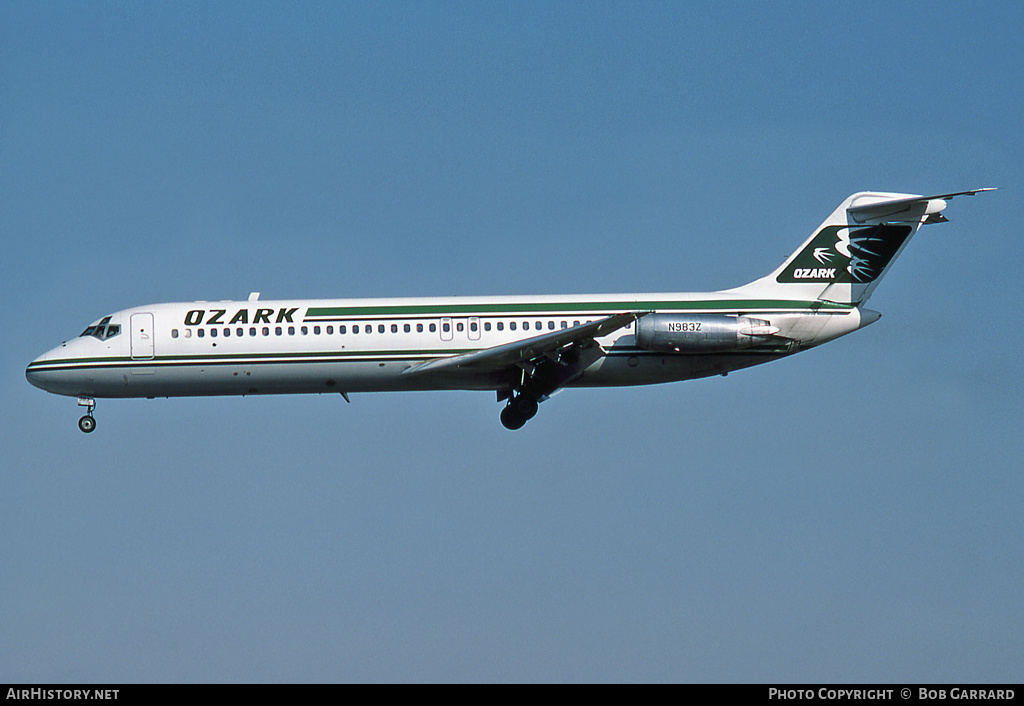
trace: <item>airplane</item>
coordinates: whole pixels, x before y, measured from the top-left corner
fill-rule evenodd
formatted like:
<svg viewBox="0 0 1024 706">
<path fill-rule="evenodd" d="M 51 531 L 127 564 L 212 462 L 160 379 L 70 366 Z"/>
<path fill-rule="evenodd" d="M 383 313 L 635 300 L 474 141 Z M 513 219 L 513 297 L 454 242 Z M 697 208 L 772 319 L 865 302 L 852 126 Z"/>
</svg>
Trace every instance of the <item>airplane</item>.
<svg viewBox="0 0 1024 706">
<path fill-rule="evenodd" d="M 116 398 L 317 393 L 348 393 L 431 390 L 477 390 L 494 392 L 503 406 L 499 420 L 509 430 L 519 429 L 538 412 L 538 406 L 561 388 L 646 385 L 721 375 L 807 350 L 873 323 L 882 315 L 862 306 L 920 226 L 947 221 L 942 214 L 949 200 L 995 189 L 985 188 L 933 196 L 866 191 L 851 195 L 773 272 L 744 286 L 708 293 L 687 293 L 261 301 L 254 291 L 246 301 L 163 303 L 122 310 L 94 321 L 78 336 L 32 360 L 25 373 L 30 383 L 52 393 L 75 397 L 87 410 L 78 423 L 83 433 L 95 430 L 95 398 Z"/>
</svg>

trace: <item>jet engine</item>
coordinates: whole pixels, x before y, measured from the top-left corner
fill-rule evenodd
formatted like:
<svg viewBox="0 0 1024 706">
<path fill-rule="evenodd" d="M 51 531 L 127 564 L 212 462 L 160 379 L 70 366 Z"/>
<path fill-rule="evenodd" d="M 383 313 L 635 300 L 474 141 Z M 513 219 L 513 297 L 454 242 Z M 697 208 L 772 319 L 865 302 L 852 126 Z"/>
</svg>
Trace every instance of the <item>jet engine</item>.
<svg viewBox="0 0 1024 706">
<path fill-rule="evenodd" d="M 733 316 L 717 314 L 655 314 L 642 316 L 637 322 L 636 342 L 639 347 L 650 350 L 671 353 L 711 353 L 746 348 L 765 342 L 766 338 L 778 332 L 778 328 L 771 325 L 769 321 L 745 316 Z"/>
</svg>

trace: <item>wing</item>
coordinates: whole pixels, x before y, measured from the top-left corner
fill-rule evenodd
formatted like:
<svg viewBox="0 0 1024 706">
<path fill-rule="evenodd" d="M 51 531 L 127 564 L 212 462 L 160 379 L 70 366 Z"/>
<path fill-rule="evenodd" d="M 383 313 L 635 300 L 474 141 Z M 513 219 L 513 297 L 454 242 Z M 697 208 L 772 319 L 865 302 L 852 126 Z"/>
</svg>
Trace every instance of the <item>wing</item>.
<svg viewBox="0 0 1024 706">
<path fill-rule="evenodd" d="M 568 347 L 594 345 L 594 339 L 605 336 L 628 325 L 648 312 L 629 312 L 610 316 L 593 322 L 473 352 L 427 361 L 411 367 L 404 371 L 404 375 L 415 375 L 431 372 L 499 372 L 514 366 L 524 366 L 541 357 L 554 355 Z"/>
</svg>

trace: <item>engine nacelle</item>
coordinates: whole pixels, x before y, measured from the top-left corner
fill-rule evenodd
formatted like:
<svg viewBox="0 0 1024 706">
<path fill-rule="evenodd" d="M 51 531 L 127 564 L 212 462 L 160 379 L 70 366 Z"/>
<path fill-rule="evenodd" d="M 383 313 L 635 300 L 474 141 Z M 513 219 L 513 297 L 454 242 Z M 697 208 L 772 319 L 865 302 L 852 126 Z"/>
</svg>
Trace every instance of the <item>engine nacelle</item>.
<svg viewBox="0 0 1024 706">
<path fill-rule="evenodd" d="M 732 316 L 717 314 L 648 314 L 637 321 L 636 343 L 639 347 L 651 350 L 672 353 L 707 353 L 741 349 L 765 342 L 766 338 L 778 332 L 778 328 L 771 326 L 769 321 L 745 316 Z"/>
</svg>

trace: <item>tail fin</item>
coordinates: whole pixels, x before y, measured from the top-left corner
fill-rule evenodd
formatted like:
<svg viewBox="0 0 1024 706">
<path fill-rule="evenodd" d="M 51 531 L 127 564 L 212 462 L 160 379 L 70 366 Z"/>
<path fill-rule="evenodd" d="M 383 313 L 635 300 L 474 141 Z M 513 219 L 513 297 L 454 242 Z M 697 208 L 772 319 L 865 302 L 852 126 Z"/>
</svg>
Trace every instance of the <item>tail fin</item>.
<svg viewBox="0 0 1024 706">
<path fill-rule="evenodd" d="M 782 265 L 768 276 L 731 291 L 776 298 L 825 301 L 857 305 L 867 300 L 876 286 L 920 226 L 947 221 L 940 213 L 953 197 L 993 190 L 989 187 L 968 191 L 932 196 L 877 192 L 862 192 L 849 196 Z"/>
</svg>

